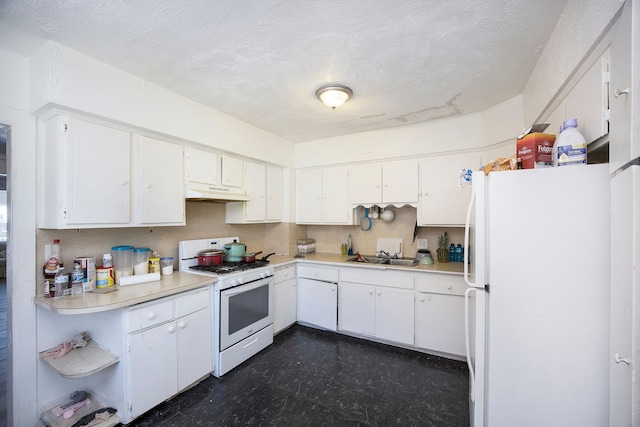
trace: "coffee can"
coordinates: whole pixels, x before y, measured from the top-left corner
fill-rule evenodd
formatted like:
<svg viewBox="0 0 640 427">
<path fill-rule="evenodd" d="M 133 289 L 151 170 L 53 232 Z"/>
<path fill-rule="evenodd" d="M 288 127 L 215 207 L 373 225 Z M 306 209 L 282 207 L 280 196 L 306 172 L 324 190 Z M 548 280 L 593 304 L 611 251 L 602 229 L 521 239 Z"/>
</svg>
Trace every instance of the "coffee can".
<svg viewBox="0 0 640 427">
<path fill-rule="evenodd" d="M 114 267 L 105 267 L 103 266 L 96 269 L 96 288 L 105 288 L 110 287 L 114 285 Z"/>
</svg>

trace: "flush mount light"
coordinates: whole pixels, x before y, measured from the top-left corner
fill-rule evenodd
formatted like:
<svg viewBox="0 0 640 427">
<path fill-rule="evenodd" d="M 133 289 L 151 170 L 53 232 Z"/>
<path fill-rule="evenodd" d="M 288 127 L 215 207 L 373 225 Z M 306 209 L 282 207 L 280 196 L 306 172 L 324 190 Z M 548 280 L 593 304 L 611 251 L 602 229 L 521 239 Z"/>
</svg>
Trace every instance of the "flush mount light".
<svg viewBox="0 0 640 427">
<path fill-rule="evenodd" d="M 321 87 L 316 90 L 316 96 L 326 105 L 334 109 L 342 105 L 353 95 L 353 91 L 348 87 L 344 85 L 338 84 L 329 84 Z"/>
</svg>

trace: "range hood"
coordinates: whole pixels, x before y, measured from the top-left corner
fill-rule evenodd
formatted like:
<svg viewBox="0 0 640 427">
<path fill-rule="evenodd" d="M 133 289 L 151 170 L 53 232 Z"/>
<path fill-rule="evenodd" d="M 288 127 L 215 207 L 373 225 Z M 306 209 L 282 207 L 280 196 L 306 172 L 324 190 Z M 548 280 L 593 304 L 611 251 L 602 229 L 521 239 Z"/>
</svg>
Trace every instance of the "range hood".
<svg viewBox="0 0 640 427">
<path fill-rule="evenodd" d="M 205 188 L 201 186 L 187 186 L 185 192 L 185 200 L 190 201 L 217 202 L 218 203 L 250 201 L 250 198 L 244 194 L 235 192 L 228 188 L 224 188 L 209 186 Z"/>
</svg>

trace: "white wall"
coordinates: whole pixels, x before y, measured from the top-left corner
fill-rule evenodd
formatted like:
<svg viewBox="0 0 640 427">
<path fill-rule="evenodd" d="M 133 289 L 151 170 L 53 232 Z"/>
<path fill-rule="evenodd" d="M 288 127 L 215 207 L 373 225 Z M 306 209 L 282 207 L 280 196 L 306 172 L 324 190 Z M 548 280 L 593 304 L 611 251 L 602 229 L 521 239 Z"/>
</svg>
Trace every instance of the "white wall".
<svg viewBox="0 0 640 427">
<path fill-rule="evenodd" d="M 295 149 L 295 160 L 296 168 L 312 167 L 346 163 L 351 163 L 431 155 L 464 150 L 484 150 L 495 145 L 513 144 L 513 155 L 515 151 L 515 137 L 523 130 L 522 97 L 519 95 L 482 112 L 446 118 L 413 125 L 360 133 L 296 144 Z"/>
<path fill-rule="evenodd" d="M 293 144 L 286 140 L 141 79 L 52 42 L 47 42 L 33 55 L 30 81 L 31 85 L 29 110 L 37 114 L 56 106 L 78 111 L 132 128 L 150 132 L 158 136 L 197 143 L 244 156 L 288 167 L 293 166 Z"/>
<path fill-rule="evenodd" d="M 9 238 L 7 249 L 7 338 L 7 397 L 8 425 L 23 426 L 36 425 L 38 415 L 34 410 L 36 406 L 36 372 L 37 352 L 35 340 L 35 306 L 32 301 L 36 270 L 35 262 L 36 236 L 36 213 L 35 120 L 27 114 L 28 86 L 26 78 L 28 69 L 28 61 L 24 58 L 4 50 L 0 49 L 0 118 L 0 123 L 11 126 L 7 156 L 8 160 Z"/>
</svg>

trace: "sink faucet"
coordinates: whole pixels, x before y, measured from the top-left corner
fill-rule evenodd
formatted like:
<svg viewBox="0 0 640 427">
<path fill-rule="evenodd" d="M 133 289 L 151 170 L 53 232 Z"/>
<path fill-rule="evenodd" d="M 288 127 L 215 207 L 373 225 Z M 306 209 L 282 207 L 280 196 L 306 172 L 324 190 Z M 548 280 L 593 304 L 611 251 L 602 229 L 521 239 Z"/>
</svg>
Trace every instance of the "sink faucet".
<svg viewBox="0 0 640 427">
<path fill-rule="evenodd" d="M 383 255 L 387 257 L 390 257 L 390 254 L 387 252 L 383 250 L 380 250 L 379 252 L 379 256 L 382 256 Z"/>
</svg>

